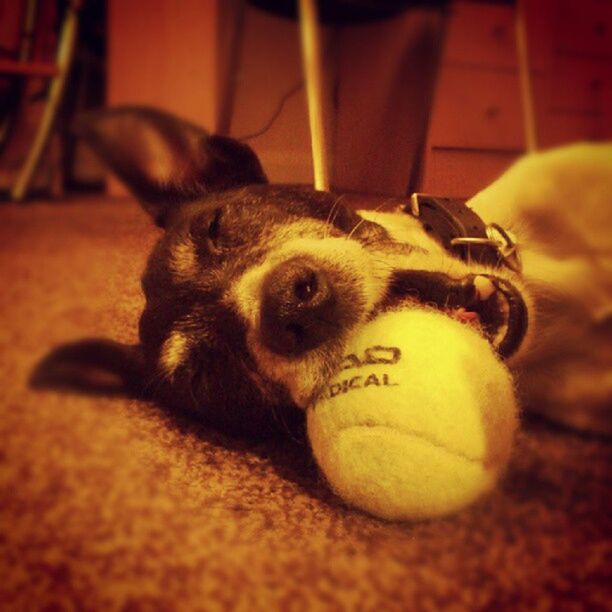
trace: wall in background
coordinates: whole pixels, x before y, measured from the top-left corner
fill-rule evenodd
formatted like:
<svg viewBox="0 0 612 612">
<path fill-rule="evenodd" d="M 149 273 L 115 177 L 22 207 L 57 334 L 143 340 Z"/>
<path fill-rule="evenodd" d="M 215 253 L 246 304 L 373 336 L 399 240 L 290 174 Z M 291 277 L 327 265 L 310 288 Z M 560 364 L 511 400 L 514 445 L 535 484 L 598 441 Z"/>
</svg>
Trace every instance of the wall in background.
<svg viewBox="0 0 612 612">
<path fill-rule="evenodd" d="M 442 13 L 438 10 L 412 9 L 394 18 L 371 24 L 341 27 L 338 32 L 338 50 L 339 54 L 337 96 L 333 151 L 335 160 L 334 185 L 341 190 L 392 195 L 401 195 L 414 186 L 414 181 L 426 135 L 443 31 Z"/>
<path fill-rule="evenodd" d="M 520 97 L 515 38 L 515 8 L 508 5 L 458 1 L 452 5 L 429 131 L 422 188 L 426 192 L 463 197 L 471 196 L 491 182 L 525 151 L 524 117 Z M 612 2 L 608 0 L 525 0 L 525 11 L 535 112 L 537 141 L 541 149 L 578 140 L 603 140 L 612 138 Z"/>
<path fill-rule="evenodd" d="M 233 77 L 233 88 L 224 99 L 219 99 L 219 105 L 232 104 L 233 110 L 229 119 L 229 135 L 238 138 L 247 137 L 247 142 L 258 154 L 269 179 L 275 182 L 300 183 L 311 183 L 313 179 L 311 160 L 310 142 L 305 93 L 303 86 L 299 31 L 296 21 L 273 15 L 247 6 L 245 11 L 236 71 Z M 260 136 L 250 137 L 263 130 L 276 113 L 283 98 L 282 111 L 270 126 Z"/>
<path fill-rule="evenodd" d="M 217 115 L 217 71 L 219 30 L 218 25 L 218 0 L 149 0 L 144 3 L 140 0 L 108 0 L 108 105 L 143 104 L 155 106 L 181 116 L 208 129 L 214 129 Z M 110 185 L 110 192 L 114 194 L 123 193 L 123 189 L 113 181 Z"/>
<path fill-rule="evenodd" d="M 226 77 L 239 14 L 236 2 L 205 0 L 174 3 L 168 0 L 149 0 L 144 17 L 138 0 L 110 0 L 109 21 L 109 104 L 146 103 L 174 112 L 213 130 L 231 97 L 233 109 L 229 123 L 229 135 L 246 139 L 257 152 L 272 182 L 312 183 L 312 170 L 309 129 L 302 75 L 298 22 L 247 6 L 239 39 L 237 69 L 228 83 Z M 372 24 L 322 28 L 327 96 L 325 102 L 334 187 L 344 190 L 388 194 L 403 193 L 407 188 L 413 167 L 424 140 L 432 86 L 432 38 L 438 36 L 440 13 L 418 10 Z M 282 111 L 268 129 L 256 136 L 275 114 L 283 99 Z M 114 183 L 110 191 L 119 192 Z"/>
<path fill-rule="evenodd" d="M 514 8 L 508 4 L 459 1 L 452 3 L 433 102 L 431 75 L 436 53 L 431 44 L 440 33 L 440 14 L 418 10 L 379 23 L 323 30 L 328 95 L 326 103 L 334 186 L 342 190 L 401 195 L 410 187 L 446 195 L 469 196 L 488 184 L 525 150 L 514 34 Z M 245 13 L 236 71 L 227 87 L 228 62 L 238 14 L 236 2 L 215 0 L 149 0 L 146 12 L 138 0 L 109 0 L 109 104 L 138 103 L 155 105 L 185 117 L 210 129 L 216 129 L 230 90 L 234 102 L 228 133 L 239 138 L 261 132 L 286 96 L 281 113 L 267 131 L 250 139 L 272 181 L 311 183 L 312 177 L 308 124 L 304 91 L 298 87 L 302 76 L 297 23 L 248 7 Z M 539 143 L 545 147 L 575 140 L 612 138 L 612 0 L 525 0 Z M 425 142 L 424 165 L 419 167 L 419 154 Z"/>
</svg>

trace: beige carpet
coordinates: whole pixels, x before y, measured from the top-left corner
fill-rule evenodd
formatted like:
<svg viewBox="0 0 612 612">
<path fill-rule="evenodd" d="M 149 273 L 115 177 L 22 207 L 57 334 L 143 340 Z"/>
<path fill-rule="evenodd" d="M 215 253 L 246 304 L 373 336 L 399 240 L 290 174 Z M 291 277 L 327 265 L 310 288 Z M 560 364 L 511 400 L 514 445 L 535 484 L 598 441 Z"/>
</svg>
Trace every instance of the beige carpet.
<svg viewBox="0 0 612 612">
<path fill-rule="evenodd" d="M 316 470 L 306 448 L 289 440 L 257 444 L 229 439 L 182 417 L 173 417 L 152 404 L 123 398 L 104 398 L 29 389 L 26 380 L 38 360 L 57 344 L 91 335 L 135 341 L 137 317 L 142 304 L 138 276 L 157 233 L 133 201 L 87 201 L 0 207 L 1 340 L 0 495 L 0 608 L 8 610 L 198 610 L 612 610 L 612 559 L 611 444 L 562 430 L 541 421 L 525 420 L 508 474 L 495 493 L 472 508 L 448 519 L 412 524 L 385 523 L 348 509 L 330 494 Z"/>
</svg>

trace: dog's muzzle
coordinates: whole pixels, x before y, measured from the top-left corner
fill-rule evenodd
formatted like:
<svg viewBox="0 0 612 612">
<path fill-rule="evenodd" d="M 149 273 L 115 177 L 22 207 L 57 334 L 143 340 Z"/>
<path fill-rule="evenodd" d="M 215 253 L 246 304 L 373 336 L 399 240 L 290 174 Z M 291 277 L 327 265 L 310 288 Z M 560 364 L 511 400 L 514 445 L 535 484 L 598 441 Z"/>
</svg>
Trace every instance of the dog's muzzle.
<svg viewBox="0 0 612 612">
<path fill-rule="evenodd" d="M 459 281 L 442 274 L 414 271 L 399 272 L 391 286 L 392 293 L 415 293 L 420 302 L 433 303 L 439 308 L 461 313 L 459 318 L 477 318 L 482 330 L 502 357 L 507 358 L 516 352 L 526 335 L 528 324 L 528 310 L 521 293 L 511 282 L 495 274 L 469 275 Z M 413 193 L 408 204 L 400 206 L 400 210 L 418 219 L 426 232 L 439 242 L 447 251 L 469 263 L 483 264 L 496 268 L 504 267 L 516 274 L 520 274 L 522 268 L 518 247 L 509 233 L 496 224 L 486 225 L 478 215 L 466 205 L 463 199 L 435 197 Z"/>
<path fill-rule="evenodd" d="M 527 307 L 521 293 L 513 284 L 506 280 L 492 275 L 482 275 L 487 277 L 495 288 L 496 292 L 493 299 L 500 299 L 505 300 L 505 305 L 502 307 L 506 317 L 506 320 L 502 327 L 502 332 L 497 335 L 492 341 L 497 351 L 503 358 L 507 358 L 513 355 L 518 349 L 522 343 L 527 332 L 529 320 Z"/>
<path fill-rule="evenodd" d="M 520 292 L 508 280 L 489 274 L 472 274 L 458 280 L 443 273 L 419 270 L 401 270 L 393 273 L 390 284 L 388 298 L 390 302 L 412 299 L 421 304 L 439 309 L 464 322 L 475 324 L 503 358 L 507 358 L 514 354 L 521 344 L 526 334 L 528 323 L 528 311 Z"/>
</svg>

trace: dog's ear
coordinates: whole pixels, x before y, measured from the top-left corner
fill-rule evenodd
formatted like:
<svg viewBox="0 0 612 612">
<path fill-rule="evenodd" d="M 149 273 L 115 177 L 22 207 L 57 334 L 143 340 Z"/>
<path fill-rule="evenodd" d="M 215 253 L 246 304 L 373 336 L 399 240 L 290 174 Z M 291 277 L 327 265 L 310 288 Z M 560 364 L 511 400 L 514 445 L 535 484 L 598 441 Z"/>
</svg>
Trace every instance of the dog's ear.
<svg viewBox="0 0 612 612">
<path fill-rule="evenodd" d="M 92 395 L 145 397 L 145 373 L 144 360 L 139 346 L 123 344 L 109 340 L 99 339 L 87 339 L 63 345 L 54 349 L 38 363 L 30 376 L 29 383 L 31 388 L 42 389 L 69 390 Z"/>
<path fill-rule="evenodd" d="M 128 187 L 160 226 L 164 226 L 173 209 L 185 202 L 199 198 L 208 193 L 245 185 L 268 182 L 256 155 L 249 146 L 231 138 L 211 135 L 199 127 L 162 111 L 144 107 L 118 107 L 113 109 L 91 112 L 80 117 L 74 127 L 75 134 L 86 140 L 109 167 Z"/>
</svg>

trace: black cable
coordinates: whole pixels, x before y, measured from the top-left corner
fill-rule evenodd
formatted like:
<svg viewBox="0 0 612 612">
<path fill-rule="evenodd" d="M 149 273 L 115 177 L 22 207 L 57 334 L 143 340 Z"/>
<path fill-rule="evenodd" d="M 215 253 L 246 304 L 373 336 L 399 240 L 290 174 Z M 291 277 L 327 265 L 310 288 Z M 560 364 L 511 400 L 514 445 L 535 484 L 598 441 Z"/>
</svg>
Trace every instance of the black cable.
<svg viewBox="0 0 612 612">
<path fill-rule="evenodd" d="M 282 112 L 287 101 L 302 89 L 305 81 L 301 78 L 297 83 L 288 90 L 281 98 L 272 116 L 264 125 L 264 126 L 255 132 L 236 138 L 241 141 L 246 141 L 251 140 L 264 134 L 271 128 Z"/>
</svg>

